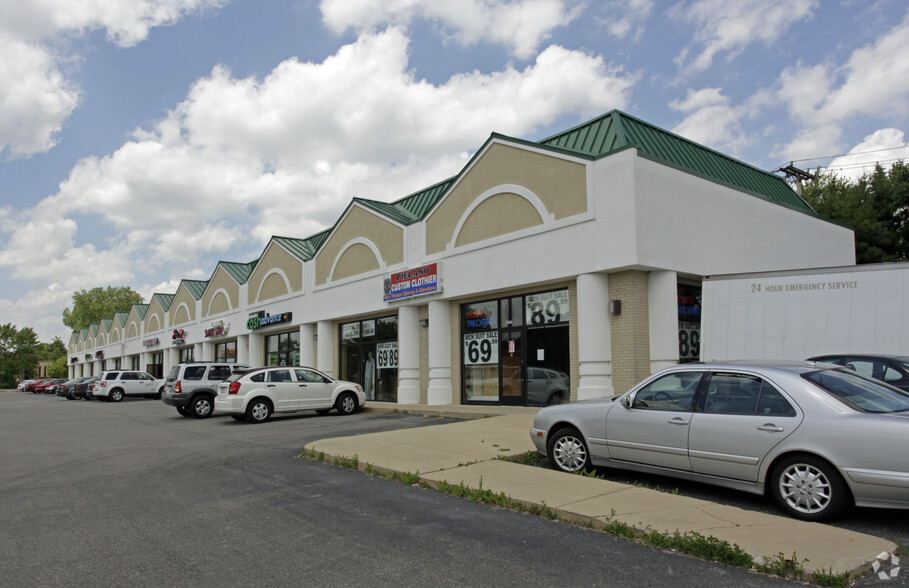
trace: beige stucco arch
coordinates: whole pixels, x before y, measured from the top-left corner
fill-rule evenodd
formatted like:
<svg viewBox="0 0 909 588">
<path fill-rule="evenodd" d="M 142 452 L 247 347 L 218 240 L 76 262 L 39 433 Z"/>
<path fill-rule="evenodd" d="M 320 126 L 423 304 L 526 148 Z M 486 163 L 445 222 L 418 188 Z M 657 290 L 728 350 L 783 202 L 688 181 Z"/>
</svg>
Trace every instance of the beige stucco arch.
<svg viewBox="0 0 909 588">
<path fill-rule="evenodd" d="M 456 225 L 448 248 L 466 245 L 537 226 L 554 223 L 554 214 L 549 213 L 540 198 L 528 189 L 517 185 L 502 185 L 491 188 L 476 198 L 464 212 Z"/>
<path fill-rule="evenodd" d="M 261 301 L 276 298 L 287 295 L 291 292 L 291 286 L 288 277 L 282 269 L 278 268 L 272 268 L 263 278 L 256 296 L 256 301 Z"/>
<path fill-rule="evenodd" d="M 367 239 L 357 237 L 345 244 L 340 250 L 332 265 L 328 278 L 331 282 L 385 268 L 378 246 Z"/>
</svg>

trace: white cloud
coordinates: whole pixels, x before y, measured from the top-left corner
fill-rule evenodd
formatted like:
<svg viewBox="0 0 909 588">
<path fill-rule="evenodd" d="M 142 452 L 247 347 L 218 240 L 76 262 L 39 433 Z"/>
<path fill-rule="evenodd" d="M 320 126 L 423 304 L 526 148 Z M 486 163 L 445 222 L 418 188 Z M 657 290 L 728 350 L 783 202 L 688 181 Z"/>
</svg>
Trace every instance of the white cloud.
<svg viewBox="0 0 909 588">
<path fill-rule="evenodd" d="M 892 163 L 898 160 L 909 160 L 909 146 L 905 140 L 904 132 L 894 128 L 884 128 L 876 131 L 870 135 L 866 136 L 862 142 L 851 149 L 847 155 L 833 159 L 825 169 L 852 181 L 856 181 L 864 174 L 872 172 L 879 163 L 884 169 L 888 169 Z"/>
<path fill-rule="evenodd" d="M 603 8 L 610 16 L 596 18 L 597 22 L 604 26 L 610 34 L 620 39 L 624 39 L 629 37 L 633 40 L 638 40 L 644 33 L 644 23 L 650 16 L 654 7 L 654 0 L 623 0 L 606 2 Z"/>
<path fill-rule="evenodd" d="M 108 156 L 87 158 L 77 163 L 58 191 L 21 218 L 2 220 L 8 243 L 0 257 L 0 264 L 19 278 L 54 280 L 65 274 L 66 290 L 145 279 L 161 265 L 204 279 L 211 273 L 211 257 L 225 259 L 227 251 L 250 252 L 234 262 L 253 259 L 272 235 L 307 237 L 333 224 L 353 197 L 391 201 L 455 175 L 492 131 L 525 138 L 564 115 L 589 116 L 625 106 L 638 77 L 585 52 L 550 46 L 523 70 L 508 66 L 498 72 L 458 74 L 439 86 L 414 78 L 408 59 L 408 39 L 400 30 L 365 35 L 318 64 L 288 59 L 263 78 L 235 78 L 222 66 L 194 84 L 184 100 L 152 128 L 136 131 L 131 139 Z M 36 245 L 35 233 L 45 236 Z"/>
<path fill-rule="evenodd" d="M 222 6 L 227 0 L 47 0 L 24 2 L 17 0 L 0 0 L 0 127 L 0 153 L 6 152 L 13 157 L 29 156 L 50 150 L 58 143 L 60 130 L 79 104 L 80 91 L 76 84 L 63 73 L 63 63 L 75 58 L 65 53 L 69 41 L 91 30 L 104 29 L 109 40 L 122 47 L 132 46 L 147 38 L 150 28 L 173 24 L 186 14 L 203 8 Z"/>
<path fill-rule="evenodd" d="M 736 153 L 749 144 L 750 140 L 741 123 L 741 119 L 748 109 L 743 107 L 733 107 L 726 96 L 724 96 L 719 88 L 705 88 L 697 91 L 689 89 L 685 100 L 675 100 L 668 105 L 673 109 L 686 114 L 685 119 L 673 128 L 673 132 L 692 140 L 719 150 Z"/>
<path fill-rule="evenodd" d="M 838 151 L 842 148 L 842 127 L 845 122 L 858 116 L 888 120 L 900 120 L 909 115 L 909 62 L 904 57 L 909 48 L 909 15 L 903 21 L 887 32 L 876 43 L 856 49 L 842 66 L 830 64 L 805 65 L 801 64 L 785 69 L 780 76 L 777 96 L 786 106 L 793 119 L 804 127 L 795 140 L 778 149 L 777 153 L 789 159 L 800 159 Z"/>
<path fill-rule="evenodd" d="M 820 4 L 817 0 L 740 0 L 733 2 L 726 0 L 692 0 L 674 5 L 667 13 L 673 20 L 690 23 L 696 30 L 692 43 L 681 51 L 675 60 L 678 65 L 690 71 L 703 71 L 710 67 L 715 57 L 725 52 L 729 59 L 733 59 L 751 44 L 758 43 L 771 44 L 786 34 L 801 21 L 809 19 Z"/>
<path fill-rule="evenodd" d="M 448 0 L 322 0 L 320 6 L 325 24 L 338 34 L 350 29 L 359 32 L 366 32 L 385 25 L 404 26 L 419 18 L 439 24 L 444 32 L 457 42 L 466 45 L 487 42 L 504 45 L 515 55 L 523 59 L 531 57 L 539 46 L 550 36 L 553 29 L 567 25 L 580 14 L 580 5 L 570 0 L 512 0 L 505 2 L 496 2 L 489 0 L 466 0 L 455 2 Z"/>
</svg>

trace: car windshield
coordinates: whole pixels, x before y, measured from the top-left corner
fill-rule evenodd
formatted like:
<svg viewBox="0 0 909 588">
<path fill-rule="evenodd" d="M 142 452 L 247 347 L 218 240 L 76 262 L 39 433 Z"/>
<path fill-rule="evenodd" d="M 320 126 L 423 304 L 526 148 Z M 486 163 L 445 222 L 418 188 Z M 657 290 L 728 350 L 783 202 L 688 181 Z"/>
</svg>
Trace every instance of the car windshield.
<svg viewBox="0 0 909 588">
<path fill-rule="evenodd" d="M 876 380 L 860 375 L 847 369 L 835 369 L 818 371 L 802 374 L 803 378 L 812 382 L 834 397 L 856 410 L 869 413 L 882 413 L 905 412 L 909 411 L 909 393 L 905 392 Z"/>
</svg>

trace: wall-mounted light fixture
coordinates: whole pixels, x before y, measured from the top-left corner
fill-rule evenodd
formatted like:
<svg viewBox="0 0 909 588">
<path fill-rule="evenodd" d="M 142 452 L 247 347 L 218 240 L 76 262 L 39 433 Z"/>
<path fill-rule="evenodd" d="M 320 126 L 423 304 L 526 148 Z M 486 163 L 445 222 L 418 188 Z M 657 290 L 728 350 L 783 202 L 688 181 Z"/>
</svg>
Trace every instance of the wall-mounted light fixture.
<svg viewBox="0 0 909 588">
<path fill-rule="evenodd" d="M 424 318 L 419 320 L 419 323 L 421 327 L 428 327 L 429 321 L 429 319 L 428 318 Z"/>
<path fill-rule="evenodd" d="M 617 315 L 621 314 L 621 300 L 609 300 L 609 312 L 613 315 Z"/>
</svg>

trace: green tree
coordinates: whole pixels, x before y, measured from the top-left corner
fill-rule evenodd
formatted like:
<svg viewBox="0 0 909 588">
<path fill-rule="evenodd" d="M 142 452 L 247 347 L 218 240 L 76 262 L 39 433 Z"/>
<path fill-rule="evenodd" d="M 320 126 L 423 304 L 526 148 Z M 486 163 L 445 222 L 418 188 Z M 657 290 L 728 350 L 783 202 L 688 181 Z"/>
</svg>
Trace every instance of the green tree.
<svg viewBox="0 0 909 588">
<path fill-rule="evenodd" d="M 874 171 L 854 182 L 830 173 L 823 173 L 814 181 L 805 186 L 802 196 L 820 215 L 853 228 L 855 232 L 856 263 L 874 263 L 909 259 L 909 167 L 903 162 L 899 162 L 886 171 L 878 165 Z"/>
<path fill-rule="evenodd" d="M 67 350 L 65 345 L 59 337 L 55 337 L 51 343 L 39 343 L 39 352 L 40 360 L 45 361 L 52 362 L 56 360 L 60 357 L 65 357 L 67 354 Z"/>
<path fill-rule="evenodd" d="M 64 355 L 56 358 L 48 368 L 47 373 L 48 377 L 57 378 L 64 378 L 68 377 L 68 368 L 67 357 Z"/>
<path fill-rule="evenodd" d="M 29 378 L 39 362 L 40 344 L 34 331 L 29 327 L 18 329 L 12 324 L 8 323 L 0 327 L 0 386 L 7 388 L 15 386 L 17 374 L 23 374 Z"/>
<path fill-rule="evenodd" d="M 109 286 L 105 289 L 97 287 L 89 291 L 82 290 L 73 294 L 73 309 L 67 308 L 63 310 L 63 323 L 75 332 L 94 324 L 100 323 L 101 319 L 113 317 L 116 312 L 127 311 L 135 304 L 143 303 L 142 296 L 127 286 L 115 287 Z"/>
</svg>

